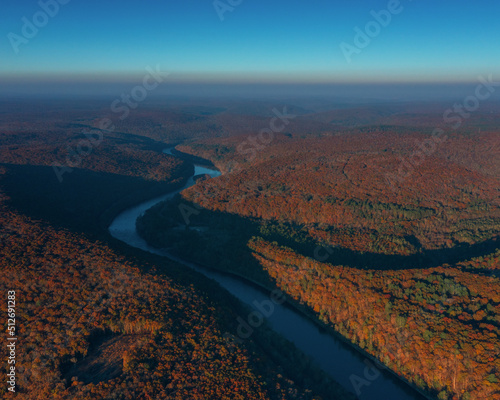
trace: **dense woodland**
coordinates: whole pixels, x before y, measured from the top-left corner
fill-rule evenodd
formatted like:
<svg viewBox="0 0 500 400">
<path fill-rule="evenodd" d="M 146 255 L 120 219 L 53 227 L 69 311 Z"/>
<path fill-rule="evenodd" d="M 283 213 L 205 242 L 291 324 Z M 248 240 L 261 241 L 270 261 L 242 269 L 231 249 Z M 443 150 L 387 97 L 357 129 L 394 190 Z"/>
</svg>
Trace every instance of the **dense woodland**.
<svg viewBox="0 0 500 400">
<path fill-rule="evenodd" d="M 239 344 L 227 337 L 226 332 L 236 332 L 236 317 L 243 312 L 228 295 L 217 293 L 221 289 L 205 282 L 198 274 L 182 271 L 178 266 L 168 265 L 168 275 L 157 270 L 155 264 L 131 261 L 100 242 L 93 242 L 83 237 L 16 214 L 2 206 L 0 255 L 2 260 L 1 291 L 16 289 L 17 335 L 20 344 L 16 362 L 18 379 L 16 398 L 35 399 L 59 398 L 74 399 L 161 399 L 248 399 L 318 398 L 309 388 L 323 385 L 317 392 L 328 398 L 350 398 L 340 388 L 317 371 L 288 344 L 264 328 L 255 339 Z M 287 357 L 293 358 L 293 362 L 278 352 L 279 347 L 287 349 Z M 286 376 L 295 376 L 301 381 L 299 386 Z M 3 346 L 0 354 L 5 359 L 7 350 Z M 293 372 L 279 365 L 293 365 Z M 6 388 L 3 384 L 0 393 L 6 396 Z"/>
<path fill-rule="evenodd" d="M 295 105 L 217 101 L 150 104 L 121 121 L 109 113 L 109 103 L 3 102 L 0 114 L 0 270 L 2 291 L 17 290 L 17 332 L 24 348 L 18 352 L 18 398 L 105 399 L 191 398 L 210 399 L 346 399 L 351 397 L 290 344 L 265 326 L 241 344 L 227 337 L 236 330 L 236 317 L 249 312 L 238 301 L 205 278 L 172 262 L 128 248 L 109 237 L 106 229 L 115 214 L 130 205 L 181 186 L 193 171 L 191 163 L 161 153 L 162 149 L 176 143 L 179 151 L 209 160 L 225 174 L 216 179 L 197 179 L 197 184 L 167 203 L 156 206 L 137 222 L 140 233 L 152 244 L 205 265 L 241 275 L 270 288 L 280 287 L 298 308 L 391 368 L 394 372 L 438 399 L 500 399 L 500 342 L 499 161 L 497 108 L 486 105 L 457 131 L 449 132 L 419 159 L 416 155 L 443 119 L 434 104 L 354 106 L 332 102 L 295 101 Z M 294 116 L 282 131 L 266 136 L 258 135 L 276 115 L 273 108 Z M 114 129 L 98 130 L 103 117 L 112 119 Z M 54 161 L 66 169 L 61 183 L 53 168 Z M 85 139 L 93 145 L 84 152 Z"/>
<path fill-rule="evenodd" d="M 310 307 L 321 320 L 334 326 L 338 332 L 379 359 L 392 369 L 417 385 L 437 394 L 439 398 L 448 398 L 450 393 L 465 399 L 498 398 L 500 389 L 500 288 L 498 278 L 468 273 L 459 268 L 450 266 L 424 269 L 411 269 L 400 271 L 365 271 L 322 263 L 299 256 L 290 250 L 259 239 L 250 243 L 256 257 L 264 268 L 275 280 L 277 285 L 301 303 Z M 499 252 L 485 257 L 486 264 L 499 266 L 500 256 Z M 472 264 L 479 264 L 479 260 L 472 260 Z"/>
<path fill-rule="evenodd" d="M 486 114 L 468 122 L 461 130 L 450 132 L 417 162 L 415 154 L 429 138 L 439 119 L 425 109 L 416 116 L 380 116 L 387 125 L 342 126 L 330 119 L 330 129 L 298 133 L 292 121 L 285 132 L 276 134 L 266 143 L 259 141 L 257 133 L 207 139 L 177 146 L 178 150 L 211 160 L 225 174 L 217 179 L 202 180 L 176 198 L 154 208 L 138 221 L 139 231 L 150 243 L 203 264 L 249 277 L 267 286 L 277 286 L 289 294 L 312 315 L 416 385 L 439 399 L 500 399 L 500 283 L 499 279 L 500 257 L 498 238 L 500 230 L 500 150 L 498 146 L 498 117 Z M 300 125 L 306 118 L 327 121 L 332 115 L 297 116 Z M 410 158 L 415 164 L 408 167 Z"/>
<path fill-rule="evenodd" d="M 109 237 L 106 226 L 118 211 L 137 202 L 182 186 L 192 171 L 192 164 L 161 153 L 166 144 L 193 134 L 188 128 L 181 134 L 163 128 L 159 138 L 154 120 L 172 121 L 178 127 L 203 118 L 180 112 L 142 111 L 128 133 L 121 130 L 93 132 L 94 138 L 102 134 L 103 140 L 77 162 L 60 183 L 52 167 L 53 162 L 65 163 L 65 157 L 87 137 L 81 131 L 98 125 L 97 118 L 107 115 L 105 109 L 91 109 L 83 103 L 82 108 L 30 103 L 30 112 L 19 112 L 13 104 L 4 108 L 0 120 L 0 285 L 2 292 L 16 290 L 17 334 L 20 344 L 17 355 L 17 398 L 34 399 L 186 399 L 349 399 L 353 397 L 327 376 L 290 343 L 265 326 L 241 343 L 233 340 L 237 327 L 237 317 L 250 312 L 228 293 L 202 276 L 170 261 L 129 248 Z M 1 385 L 1 398 L 6 394 L 6 385 Z M 0 357 L 6 357 L 6 348 L 2 345 Z"/>
<path fill-rule="evenodd" d="M 429 139 L 423 134 L 402 135 L 388 131 L 307 139 L 279 138 L 256 154 L 254 162 L 240 161 L 239 169 L 219 179 L 206 181 L 186 192 L 184 197 L 209 209 L 267 220 L 290 222 L 300 226 L 319 242 L 360 252 L 409 255 L 424 249 L 443 249 L 486 241 L 497 235 L 500 229 L 500 199 L 498 195 L 499 167 L 495 160 L 500 150 L 494 141 L 498 133 L 490 132 L 471 136 L 455 135 L 443 143 L 404 179 L 396 175 L 401 159 L 407 159 L 419 148 L 414 144 Z M 230 138 L 235 144 L 230 148 L 227 160 L 223 162 L 205 152 L 222 170 L 239 158 L 237 138 Z M 482 148 L 486 152 L 474 159 Z M 178 146 L 185 151 L 189 146 Z"/>
</svg>

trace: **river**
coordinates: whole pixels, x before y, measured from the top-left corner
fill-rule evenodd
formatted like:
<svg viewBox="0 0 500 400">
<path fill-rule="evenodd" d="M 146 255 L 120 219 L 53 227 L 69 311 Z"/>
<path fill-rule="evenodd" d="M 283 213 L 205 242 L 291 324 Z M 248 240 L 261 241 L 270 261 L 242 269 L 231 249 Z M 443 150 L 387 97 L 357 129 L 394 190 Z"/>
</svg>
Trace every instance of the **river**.
<svg viewBox="0 0 500 400">
<path fill-rule="evenodd" d="M 359 389 L 357 393 L 360 400 L 407 400 L 426 399 L 422 395 L 391 373 L 384 370 L 368 370 L 366 364 L 367 358 L 350 345 L 319 329 L 317 325 L 297 311 L 284 305 L 274 304 L 274 311 L 268 318 L 270 326 L 277 332 L 292 342 L 301 350 L 315 360 L 319 366 L 346 389 L 352 393 L 356 393 L 353 383 L 357 381 Z M 269 293 L 256 287 L 240 278 L 199 267 L 169 254 L 165 251 L 149 246 L 138 234 L 136 230 L 136 219 L 154 205 L 171 197 L 195 183 L 192 176 L 182 189 L 155 198 L 128 209 L 118 215 L 110 225 L 109 230 L 112 236 L 136 248 L 169 258 L 193 269 L 214 280 L 240 300 L 255 309 L 254 302 L 260 303 L 269 299 Z M 193 176 L 207 174 L 214 178 L 219 177 L 221 172 L 195 164 L 195 172 Z M 171 154 L 170 149 L 166 149 L 164 153 Z M 247 320 L 246 316 L 241 315 L 242 319 Z"/>
</svg>

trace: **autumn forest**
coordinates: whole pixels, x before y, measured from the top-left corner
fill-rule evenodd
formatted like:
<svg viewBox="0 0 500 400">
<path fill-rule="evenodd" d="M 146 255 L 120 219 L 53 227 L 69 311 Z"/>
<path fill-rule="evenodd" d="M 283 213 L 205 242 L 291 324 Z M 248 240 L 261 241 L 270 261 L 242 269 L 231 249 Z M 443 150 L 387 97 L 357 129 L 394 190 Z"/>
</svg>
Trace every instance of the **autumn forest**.
<svg viewBox="0 0 500 400">
<path fill-rule="evenodd" d="M 104 101 L 1 101 L 0 118 L 0 285 L 6 304 L 8 291 L 15 291 L 16 399 L 300 399 L 305 400 L 370 399 L 370 384 L 364 377 L 343 384 L 301 348 L 264 321 L 244 340 L 238 335 L 241 316 L 251 315 L 252 309 L 202 271 L 215 271 L 267 295 L 279 289 L 288 308 L 368 361 L 378 364 L 414 398 L 447 400 L 500 399 L 500 160 L 498 103 L 489 103 L 455 128 L 439 129 L 446 103 L 343 103 L 339 101 L 260 101 L 207 99 L 198 101 L 170 100 L 145 103 L 124 120 L 117 119 Z M 176 194 L 153 203 L 134 223 L 138 236 L 158 254 L 133 247 L 111 234 L 108 228 L 117 217 L 135 206 L 171 192 Z M 8 374 L 9 347 L 0 347 L 1 373 Z M 8 398 L 8 385 L 0 385 L 0 397 Z M 218 174 L 195 173 L 199 166 Z M 10 324 L 2 318 L 4 338 Z"/>
</svg>

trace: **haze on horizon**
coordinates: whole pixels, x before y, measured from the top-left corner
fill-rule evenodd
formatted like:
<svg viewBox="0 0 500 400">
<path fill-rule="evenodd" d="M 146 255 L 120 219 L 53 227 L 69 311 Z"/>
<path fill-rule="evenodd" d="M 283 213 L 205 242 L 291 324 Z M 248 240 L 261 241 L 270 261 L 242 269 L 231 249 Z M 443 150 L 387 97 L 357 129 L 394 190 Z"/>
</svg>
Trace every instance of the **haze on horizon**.
<svg viewBox="0 0 500 400">
<path fill-rule="evenodd" d="M 324 95 L 390 99 L 453 97 L 467 92 L 480 76 L 491 76 L 500 82 L 499 49 L 494 38 L 499 36 L 500 27 L 497 22 L 500 4 L 492 0 L 480 4 L 460 0 L 452 3 L 403 0 L 366 0 L 351 4 L 337 4 L 324 0 L 309 4 L 296 0 L 274 2 L 222 0 L 193 4 L 183 1 L 161 2 L 147 5 L 129 0 L 116 5 L 95 1 L 42 0 L 38 2 L 10 2 L 4 5 L 4 20 L 0 45 L 0 92 L 2 97 L 40 95 L 110 95 L 142 80 L 148 67 L 160 69 L 164 80 L 156 95 L 284 95 Z"/>
</svg>

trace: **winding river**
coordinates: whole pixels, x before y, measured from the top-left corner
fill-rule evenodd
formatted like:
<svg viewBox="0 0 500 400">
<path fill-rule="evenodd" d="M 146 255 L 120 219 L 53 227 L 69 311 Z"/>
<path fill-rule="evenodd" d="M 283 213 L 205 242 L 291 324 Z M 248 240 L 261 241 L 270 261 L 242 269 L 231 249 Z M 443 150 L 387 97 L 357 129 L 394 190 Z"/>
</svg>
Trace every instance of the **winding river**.
<svg viewBox="0 0 500 400">
<path fill-rule="evenodd" d="M 319 329 L 317 325 L 298 312 L 289 307 L 275 304 L 274 312 L 268 318 L 270 326 L 277 332 L 292 342 L 307 355 L 311 356 L 320 367 L 350 392 L 356 393 L 353 381 L 358 383 L 358 397 L 362 400 L 405 400 L 426 399 L 422 395 L 391 373 L 384 370 L 375 370 L 366 367 L 367 358 L 346 343 Z M 126 210 L 117 216 L 110 225 L 109 230 L 112 236 L 136 248 L 169 258 L 193 269 L 214 280 L 240 300 L 255 309 L 254 302 L 259 303 L 269 299 L 269 293 L 245 282 L 243 279 L 199 267 L 159 249 L 149 246 L 138 234 L 136 230 L 136 219 L 154 205 L 171 197 L 194 184 L 193 176 L 201 174 L 207 174 L 214 178 L 219 177 L 221 172 L 195 164 L 195 173 L 188 181 L 186 185 L 181 189 L 147 201 Z M 165 149 L 164 153 L 171 154 L 170 149 Z"/>
</svg>

